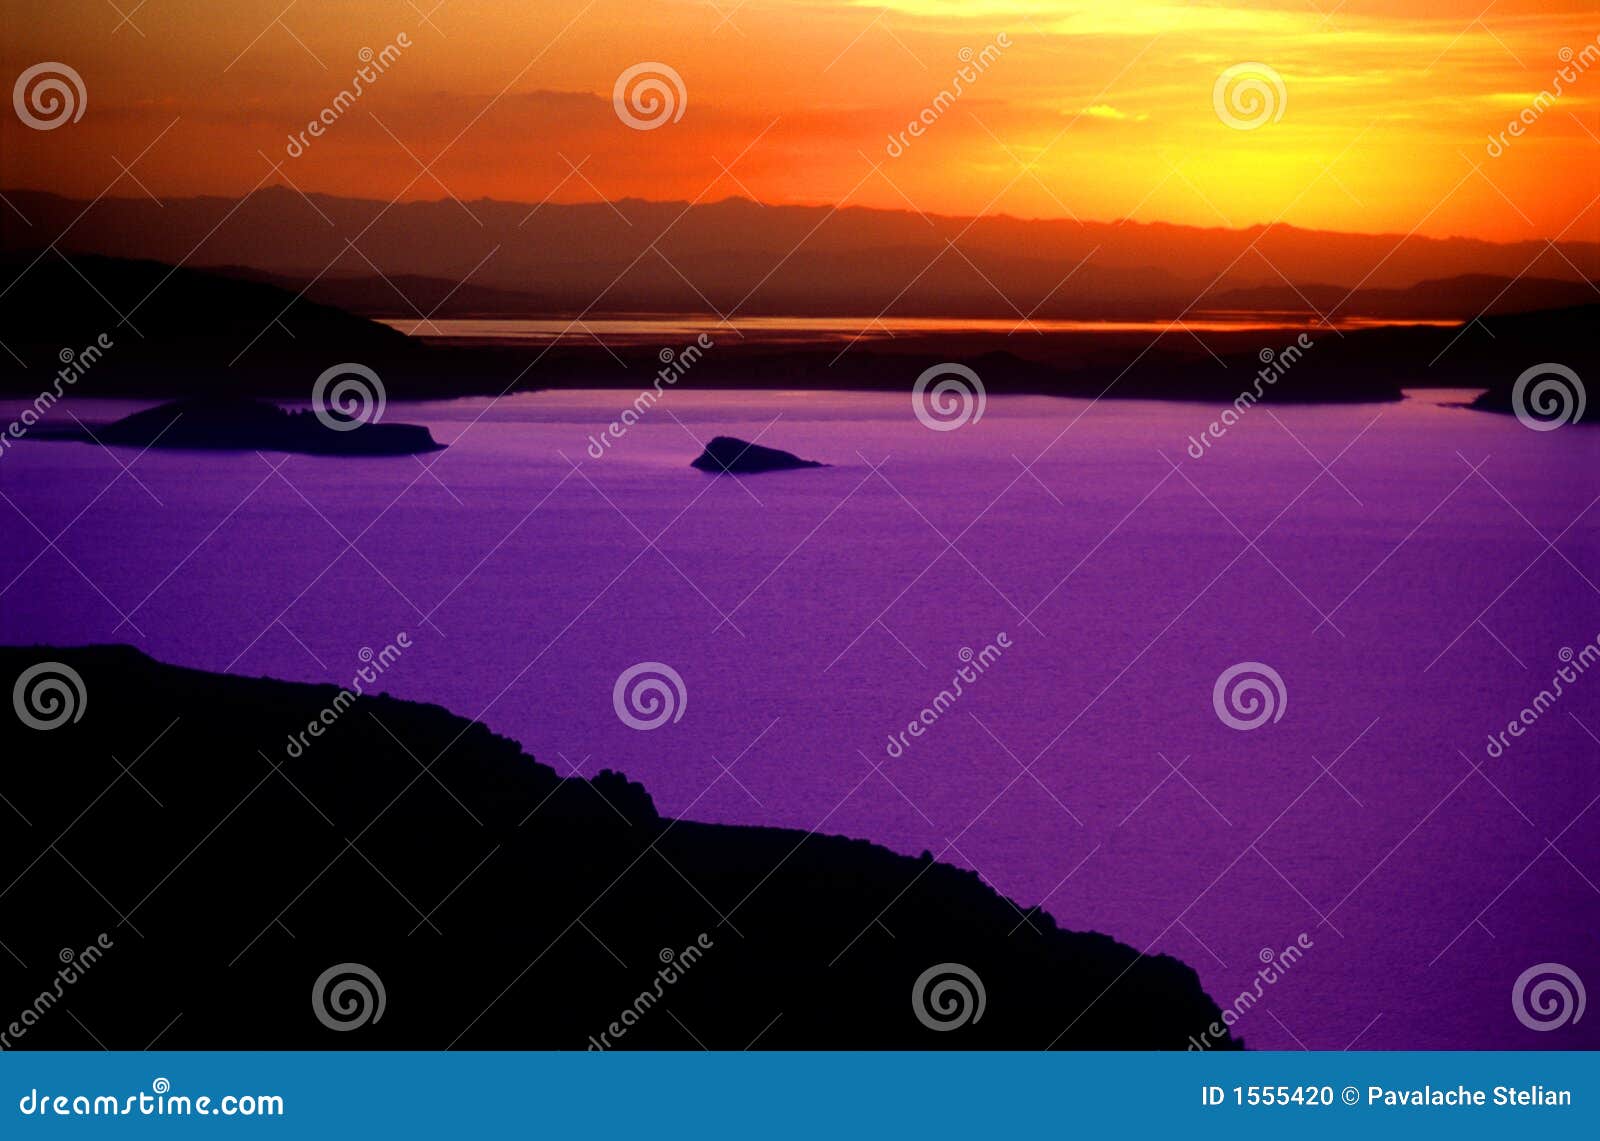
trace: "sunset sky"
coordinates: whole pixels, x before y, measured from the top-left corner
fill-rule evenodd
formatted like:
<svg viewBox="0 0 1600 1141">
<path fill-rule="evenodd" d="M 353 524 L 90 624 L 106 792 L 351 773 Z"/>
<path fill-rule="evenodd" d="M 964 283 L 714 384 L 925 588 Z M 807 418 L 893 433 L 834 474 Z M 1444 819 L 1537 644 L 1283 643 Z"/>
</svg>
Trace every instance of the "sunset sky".
<svg viewBox="0 0 1600 1141">
<path fill-rule="evenodd" d="M 296 0 L 58 0 L 41 21 L 35 0 L 5 0 L 0 53 L 8 83 L 41 60 L 70 64 L 88 89 L 83 120 L 52 131 L 31 131 L 8 113 L 0 130 L 0 184 L 78 195 L 236 195 L 286 179 L 303 190 L 380 199 L 492 198 L 523 201 L 640 198 L 709 201 L 742 194 L 770 203 L 841 203 L 937 213 L 1154 220 L 1236 227 L 1282 220 L 1302 227 L 1493 238 L 1600 238 L 1600 69 L 1573 58 L 1574 83 L 1496 158 L 1485 148 L 1541 89 L 1552 89 L 1564 54 L 1595 46 L 1600 14 L 1585 0 L 1344 0 L 1058 3 L 999 0 L 896 0 L 888 4 L 819 0 Z M 629 66 L 665 62 L 682 77 L 687 96 L 681 119 L 648 131 L 629 129 L 612 109 L 613 82 Z M 1231 65 L 1264 62 L 1283 79 L 1282 116 L 1251 131 L 1227 126 L 1212 105 L 1215 81 Z M 286 155 L 286 143 L 351 83 L 361 48 L 381 49 L 403 32 L 412 42 L 374 85 L 297 158 Z M 896 158 L 885 147 L 953 81 L 966 48 L 976 54 L 1003 35 L 1011 44 Z"/>
</svg>

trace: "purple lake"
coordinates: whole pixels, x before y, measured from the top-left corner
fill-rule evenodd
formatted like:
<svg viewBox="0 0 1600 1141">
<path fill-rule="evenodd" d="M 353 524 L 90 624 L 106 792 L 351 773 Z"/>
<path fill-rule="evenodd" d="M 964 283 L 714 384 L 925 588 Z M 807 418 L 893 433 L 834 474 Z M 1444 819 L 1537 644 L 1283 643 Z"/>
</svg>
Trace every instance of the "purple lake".
<svg viewBox="0 0 1600 1141">
<path fill-rule="evenodd" d="M 1235 1031 L 1257 1049 L 1600 1047 L 1600 1014 L 1553 1034 L 1530 1034 L 1512 1014 L 1512 985 L 1528 967 L 1553 961 L 1600 981 L 1600 671 L 1582 676 L 1493 757 L 1487 743 L 1600 638 L 1600 431 L 1528 431 L 1515 418 L 1459 408 L 1471 393 L 1417 392 L 1401 404 L 1254 408 L 1197 460 L 1186 448 L 1221 410 L 1204 404 L 992 397 L 981 420 L 944 433 L 919 424 L 906 397 L 849 393 L 709 393 L 673 390 L 597 460 L 585 450 L 633 393 L 567 392 L 389 405 L 386 421 L 426 423 L 448 451 L 392 460 L 166 452 L 22 441 L 0 458 L 0 642 L 129 643 L 166 663 L 347 685 L 368 651 L 411 638 L 374 688 L 480 719 L 561 772 L 625 771 L 671 816 L 842 833 L 973 869 L 1020 906 L 1190 963 L 1221 1007 L 1255 986 L 1262 958 L 1304 937 L 1310 948 L 1241 1015 Z M 618 675 L 642 662 L 668 664 L 684 681 L 682 718 L 645 733 L 625 725 L 612 701 Z M 1279 718 L 1245 731 L 1225 724 L 1212 703 L 1216 679 L 1238 663 L 1265 663 L 1282 679 Z M 696 472 L 688 463 L 716 433 L 755 439 L 831 466 L 735 479 Z M 960 668 L 1004 633 L 1008 642 L 953 701 L 939 699 Z M 104 422 L 138 406 L 80 399 L 51 412 Z M 919 716 L 922 734 L 888 745 Z"/>
</svg>

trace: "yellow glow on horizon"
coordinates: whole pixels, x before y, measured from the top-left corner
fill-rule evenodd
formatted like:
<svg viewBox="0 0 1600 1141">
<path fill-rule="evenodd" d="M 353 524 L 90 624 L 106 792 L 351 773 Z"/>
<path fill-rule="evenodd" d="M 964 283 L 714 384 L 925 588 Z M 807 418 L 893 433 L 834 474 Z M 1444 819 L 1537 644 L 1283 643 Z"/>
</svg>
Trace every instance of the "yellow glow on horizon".
<svg viewBox="0 0 1600 1141">
<path fill-rule="evenodd" d="M 1600 24 L 1587 0 L 1503 0 L 1484 15 L 1481 0 L 1328 0 L 1248 0 L 1031 3 L 1020 0 L 753 0 L 741 7 L 690 2 L 451 0 L 423 24 L 408 6 L 376 1 L 282 9 L 279 0 L 168 0 L 139 9 L 137 36 L 100 0 L 64 0 L 41 22 L 27 0 L 0 0 L 9 36 L 0 53 L 8 77 L 44 58 L 72 63 L 89 85 L 88 115 L 68 132 L 32 132 L 8 114 L 0 128 L 0 184 L 92 197 L 175 118 L 177 122 L 138 164 L 138 177 L 158 195 L 245 193 L 285 154 L 285 143 L 352 81 L 361 47 L 380 48 L 403 31 L 413 45 L 327 134 L 282 169 L 303 190 L 372 198 L 622 199 L 708 200 L 747 195 L 769 203 L 842 204 L 949 214 L 1159 220 L 1206 226 L 1287 223 L 1307 228 L 1512 238 L 1600 236 L 1586 209 L 1600 188 L 1600 68 L 1560 56 L 1594 47 Z M 611 110 L 612 83 L 626 67 L 657 59 L 681 74 L 688 95 L 683 119 L 656 131 L 630 131 Z M 1262 63 L 1282 81 L 1282 105 L 1254 130 L 1231 127 L 1218 112 L 1213 86 L 1229 67 Z M 1577 74 L 1497 156 L 1491 144 L 1565 69 Z M 969 59 L 993 48 L 975 75 Z M 124 179 L 115 193 L 141 193 Z"/>
</svg>

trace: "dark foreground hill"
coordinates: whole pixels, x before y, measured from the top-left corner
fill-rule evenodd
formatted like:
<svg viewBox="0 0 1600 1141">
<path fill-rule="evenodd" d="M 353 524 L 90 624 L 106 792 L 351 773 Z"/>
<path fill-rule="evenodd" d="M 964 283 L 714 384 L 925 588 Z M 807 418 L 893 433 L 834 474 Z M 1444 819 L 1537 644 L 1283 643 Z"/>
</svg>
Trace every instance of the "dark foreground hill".
<svg viewBox="0 0 1600 1141">
<path fill-rule="evenodd" d="M 38 729 L 5 712 L 0 773 L 0 924 L 7 953 L 0 967 L 0 1011 L 30 1015 L 6 1028 L 7 1047 L 334 1048 L 735 1048 L 886 1047 L 929 1048 L 1182 1048 L 1220 1016 L 1190 968 L 1168 957 L 1146 957 L 1104 935 L 1062 931 L 1041 911 L 1024 915 L 970 873 L 842 837 L 663 820 L 641 787 L 616 774 L 565 780 L 486 728 L 437 708 L 379 697 L 341 698 L 339 689 L 210 674 L 160 665 L 127 647 L 0 649 L 0 676 Z"/>
</svg>

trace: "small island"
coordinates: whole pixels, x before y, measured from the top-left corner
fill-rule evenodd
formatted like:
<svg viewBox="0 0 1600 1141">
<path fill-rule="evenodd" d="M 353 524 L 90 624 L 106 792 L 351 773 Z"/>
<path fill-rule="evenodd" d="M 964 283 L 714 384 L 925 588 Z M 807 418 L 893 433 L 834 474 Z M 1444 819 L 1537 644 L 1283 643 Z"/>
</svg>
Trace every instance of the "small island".
<svg viewBox="0 0 1600 1141">
<path fill-rule="evenodd" d="M 366 456 L 403 456 L 442 450 L 426 426 L 409 424 L 363 423 L 337 411 L 291 411 L 257 399 L 205 397 L 168 402 L 102 426 L 74 427 L 36 433 L 34 438 L 88 442 L 155 449 L 236 451 L 257 450 L 323 455 Z"/>
<path fill-rule="evenodd" d="M 763 446 L 726 436 L 717 436 L 711 440 L 691 465 L 697 469 L 715 474 L 753 474 L 773 471 L 823 467 L 821 462 L 802 459 L 789 452 Z"/>
</svg>

